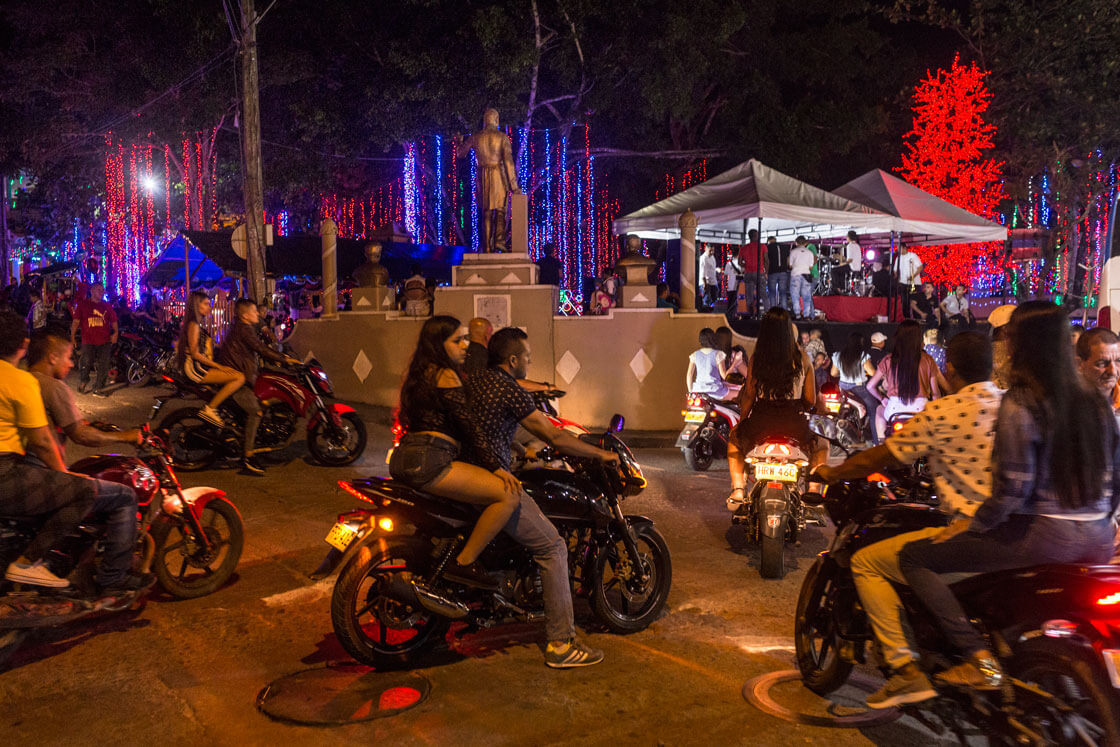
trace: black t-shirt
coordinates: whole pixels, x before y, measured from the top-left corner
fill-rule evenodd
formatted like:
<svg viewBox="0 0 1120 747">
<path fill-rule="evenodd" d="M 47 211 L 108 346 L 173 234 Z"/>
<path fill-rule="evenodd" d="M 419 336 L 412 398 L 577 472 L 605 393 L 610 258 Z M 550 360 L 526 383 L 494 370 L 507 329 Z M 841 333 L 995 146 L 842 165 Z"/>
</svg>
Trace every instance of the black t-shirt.
<svg viewBox="0 0 1120 747">
<path fill-rule="evenodd" d="M 773 244 L 767 243 L 767 250 L 768 273 L 773 274 L 789 271 L 789 245 Z"/>
<path fill-rule="evenodd" d="M 475 341 L 470 341 L 463 366 L 464 373 L 467 377 L 471 377 L 487 368 L 488 356 L 488 352 L 487 347 Z"/>
<path fill-rule="evenodd" d="M 561 264 L 559 260 L 553 257 L 545 257 L 537 262 L 539 270 L 538 280 L 540 284 L 560 286 Z"/>
<path fill-rule="evenodd" d="M 497 368 L 489 368 L 477 374 L 471 375 L 466 384 L 470 409 L 475 423 L 482 433 L 482 438 L 493 451 L 493 457 L 508 471 L 511 465 L 511 445 L 519 423 L 536 409 L 532 398 L 508 372 Z"/>
</svg>

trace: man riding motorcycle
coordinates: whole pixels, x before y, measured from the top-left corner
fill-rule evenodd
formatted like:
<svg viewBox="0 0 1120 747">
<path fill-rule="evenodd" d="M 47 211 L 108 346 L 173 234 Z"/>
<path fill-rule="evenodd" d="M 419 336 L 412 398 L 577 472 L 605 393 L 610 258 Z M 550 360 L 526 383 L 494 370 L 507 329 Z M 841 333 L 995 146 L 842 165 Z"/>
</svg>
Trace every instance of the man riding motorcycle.
<svg viewBox="0 0 1120 747">
<path fill-rule="evenodd" d="M 235 305 L 235 319 L 226 336 L 218 353 L 218 362 L 244 374 L 245 382 L 233 395 L 233 399 L 246 412 L 246 419 L 243 444 L 242 468 L 246 472 L 257 475 L 264 475 L 264 469 L 253 459 L 256 435 L 263 415 L 262 406 L 253 389 L 259 367 L 259 359 L 265 359 L 280 363 L 298 364 L 299 361 L 276 352 L 263 343 L 256 329 L 259 319 L 259 311 L 256 303 L 249 299 L 239 299 Z"/>
<path fill-rule="evenodd" d="M 127 536 L 124 525 L 109 535 L 107 548 L 95 580 L 103 593 L 134 590 L 143 586 L 147 579 L 129 575 L 135 532 L 136 497 L 131 488 L 67 472 L 57 443 L 49 426 L 38 381 L 33 375 L 15 368 L 28 346 L 25 322 L 17 313 L 2 311 L 0 315 L 0 486 L 0 512 L 13 516 L 49 516 L 32 542 L 6 570 L 4 578 L 17 583 L 56 588 L 68 588 L 69 580 L 54 575 L 42 560 L 51 547 L 76 528 L 84 517 L 91 512 L 109 513 L 115 518 L 128 507 L 131 511 Z"/>
<path fill-rule="evenodd" d="M 471 376 L 467 382 L 469 404 L 497 460 L 508 471 L 511 465 L 511 447 L 518 424 L 564 454 L 618 463 L 618 455 L 587 444 L 569 433 L 552 426 L 518 382 L 526 378 L 532 356 L 527 335 L 517 328 L 504 328 L 493 335 L 488 346 L 490 368 Z M 593 665 L 603 659 L 602 652 L 588 647 L 576 637 L 565 542 L 534 501 L 522 489 L 519 505 L 504 530 L 530 550 L 540 570 L 546 615 L 546 664 L 554 669 Z"/>
<path fill-rule="evenodd" d="M 952 338 L 947 353 L 947 379 L 953 394 L 933 401 L 900 430 L 889 435 L 885 443 L 858 454 L 838 466 L 817 468 L 817 474 L 827 482 L 856 479 L 884 469 L 901 467 L 927 457 L 943 511 L 957 519 L 967 520 L 991 494 L 990 466 L 993 431 L 1002 393 L 991 381 L 992 355 L 990 340 L 979 332 L 963 332 Z M 878 709 L 923 701 L 937 696 L 928 679 L 915 662 L 916 652 L 912 632 L 904 619 L 902 603 L 891 583 L 906 584 L 899 563 L 899 553 L 908 543 L 937 536 L 946 530 L 935 527 L 901 534 L 867 547 L 852 555 L 851 568 L 860 599 L 881 646 L 885 660 L 894 672 L 883 688 L 867 697 L 868 707 Z"/>
</svg>

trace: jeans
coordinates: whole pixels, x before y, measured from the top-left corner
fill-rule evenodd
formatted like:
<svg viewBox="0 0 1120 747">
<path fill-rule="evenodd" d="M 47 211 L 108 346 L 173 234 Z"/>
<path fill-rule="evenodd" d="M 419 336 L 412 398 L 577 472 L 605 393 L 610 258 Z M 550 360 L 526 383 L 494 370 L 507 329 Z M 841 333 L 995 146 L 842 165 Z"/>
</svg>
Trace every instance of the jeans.
<svg viewBox="0 0 1120 747">
<path fill-rule="evenodd" d="M 770 307 L 779 307 L 789 310 L 790 278 L 790 272 L 779 272 L 777 273 L 770 273 L 768 277 L 768 299 Z"/>
<path fill-rule="evenodd" d="M 766 294 L 767 284 L 767 280 L 766 276 L 759 273 L 745 273 L 742 278 L 745 286 L 745 297 L 747 313 L 752 314 L 757 313 L 757 308 L 760 298 L 764 298 Z M 761 288 L 761 296 L 759 291 Z"/>
<path fill-rule="evenodd" d="M 960 603 L 941 574 L 955 572 L 992 572 L 1052 563 L 1106 563 L 1113 554 L 1114 526 L 1109 518 L 1093 521 L 1078 521 L 1013 513 L 1006 522 L 986 533 L 966 532 L 941 543 L 922 540 L 906 545 L 899 554 L 899 566 L 906 580 L 939 624 L 951 645 L 962 654 L 973 654 L 989 647 L 970 622 Z"/>
<path fill-rule="evenodd" d="M 800 273 L 791 275 L 790 284 L 790 291 L 794 317 L 812 318 L 815 314 L 812 294 L 813 280 Z"/>
<path fill-rule="evenodd" d="M 246 414 L 245 426 L 243 440 L 243 456 L 248 457 L 254 453 L 256 436 L 262 417 L 262 405 L 249 383 L 236 390 L 232 398 Z"/>
<path fill-rule="evenodd" d="M 891 582 L 904 585 L 906 581 L 899 566 L 899 553 L 908 543 L 933 537 L 943 530 L 939 526 L 894 536 L 867 546 L 852 555 L 850 566 L 860 600 L 882 649 L 885 661 L 893 669 L 898 669 L 917 658 L 912 630 L 905 616 L 900 599 Z"/>
<path fill-rule="evenodd" d="M 702 301 L 704 307 L 709 309 L 713 308 L 719 295 L 719 290 L 718 285 L 704 284 L 703 286 Z"/>
<path fill-rule="evenodd" d="M 103 515 L 106 521 L 101 560 L 95 581 L 102 587 L 111 586 L 124 580 L 130 571 L 137 535 L 137 501 L 134 489 L 125 485 L 96 479 L 97 494 L 91 513 Z"/>
<path fill-rule="evenodd" d="M 93 387 L 95 391 L 103 389 L 106 385 L 113 343 L 107 343 L 100 345 L 93 345 L 82 343 L 79 364 L 79 379 L 81 384 L 87 384 L 90 379 L 90 371 L 96 357 L 96 379 Z"/>
<path fill-rule="evenodd" d="M 876 426 L 876 415 L 881 403 L 868 391 L 865 385 L 863 385 L 840 382 L 839 386 L 841 390 L 851 392 L 866 406 L 867 410 L 868 422 L 872 437 L 873 444 L 878 445 L 880 441 Z"/>
<path fill-rule="evenodd" d="M 548 641 L 566 641 L 575 635 L 574 615 L 567 559 L 567 544 L 531 497 L 522 492 L 519 505 L 504 528 L 505 532 L 516 541 L 530 550 L 540 571 L 546 617 L 546 633 Z"/>
</svg>

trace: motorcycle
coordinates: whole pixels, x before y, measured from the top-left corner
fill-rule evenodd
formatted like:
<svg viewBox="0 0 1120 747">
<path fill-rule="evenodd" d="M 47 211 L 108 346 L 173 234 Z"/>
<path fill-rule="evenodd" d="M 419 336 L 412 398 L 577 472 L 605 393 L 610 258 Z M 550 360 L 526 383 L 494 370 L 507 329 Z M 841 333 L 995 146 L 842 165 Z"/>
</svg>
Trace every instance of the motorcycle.
<svg viewBox="0 0 1120 747">
<path fill-rule="evenodd" d="M 706 471 L 715 459 L 725 458 L 731 430 L 737 425 L 741 417 L 737 402 L 717 400 L 700 393 L 690 393 L 683 413 L 685 424 L 677 439 L 676 447 L 680 448 L 686 464 L 695 471 Z"/>
<path fill-rule="evenodd" d="M 139 525 L 135 568 L 142 573 L 153 572 L 161 589 L 180 599 L 201 597 L 215 591 L 229 580 L 239 561 L 244 546 L 244 530 L 241 515 L 223 491 L 209 487 L 181 488 L 165 446 L 145 425 L 137 456 L 101 455 L 84 458 L 69 466 L 72 472 L 131 486 L 137 493 Z M 91 515 L 44 558 L 54 575 L 71 578 L 70 588 L 54 590 L 0 580 L 0 663 L 12 653 L 30 629 L 63 624 L 102 611 L 120 611 L 131 607 L 147 590 L 120 593 L 107 596 L 97 594 L 93 573 L 105 528 L 102 517 Z M 0 517 L 0 562 L 5 568 L 32 541 L 44 517 Z"/>
<path fill-rule="evenodd" d="M 562 390 L 551 389 L 551 390 L 531 392 L 531 396 L 538 409 L 542 411 L 554 427 L 567 431 L 578 437 L 589 433 L 588 429 L 576 422 L 560 416 L 553 401 L 565 396 L 566 392 Z"/>
<path fill-rule="evenodd" d="M 934 714 L 964 742 L 958 723 L 969 720 L 1013 744 L 1116 744 L 1120 736 L 1120 568 L 1115 566 L 1050 565 L 973 575 L 952 585 L 970 618 L 981 627 L 1005 674 L 1002 688 L 983 692 L 936 683 L 939 698 L 910 706 Z M 864 480 L 828 485 L 824 494 L 807 494 L 805 502 L 825 507 L 837 530 L 830 548 L 821 553 L 804 579 L 797 605 L 795 628 L 796 661 L 805 686 L 825 696 L 845 684 L 855 664 L 866 662 L 868 647 L 877 653 L 878 646 L 855 587 L 850 568 L 851 555 L 870 544 L 905 532 L 946 525 L 947 517 L 936 508 L 931 481 L 920 473 L 902 471 L 872 475 Z M 897 588 L 916 638 L 923 667 L 928 671 L 950 666 L 942 633 L 907 586 Z"/>
<path fill-rule="evenodd" d="M 353 407 L 337 402 L 328 404 L 324 399 L 333 395 L 333 390 L 327 375 L 318 362 L 314 361 L 282 371 L 262 368 L 254 384 L 254 392 L 262 405 L 263 413 L 256 439 L 257 452 L 277 451 L 286 448 L 296 436 L 299 419 L 307 417 L 306 438 L 311 457 L 323 466 L 345 466 L 357 460 L 365 450 L 367 434 L 365 425 Z M 189 471 L 205 469 L 221 458 L 241 459 L 246 414 L 231 397 L 218 408 L 227 426 L 219 427 L 199 418 L 199 407 L 184 407 L 167 414 L 156 429 L 166 438 L 181 469 Z M 164 380 L 176 387 L 173 393 L 157 398 L 148 419 L 153 421 L 168 400 L 195 398 L 207 401 L 212 395 L 211 387 L 164 375 Z"/>
<path fill-rule="evenodd" d="M 843 390 L 834 381 L 821 386 L 820 395 L 824 411 L 823 416 L 835 424 L 836 438 L 849 452 L 858 444 L 872 442 L 872 431 L 874 424 L 870 419 L 866 404 L 850 390 Z"/>
<path fill-rule="evenodd" d="M 809 459 L 802 445 L 792 438 L 774 435 L 763 437 L 744 459 L 750 482 L 745 501 L 733 511 L 732 523 L 745 526 L 748 541 L 760 544 L 760 575 L 764 578 L 782 578 L 785 574 L 785 544 L 797 542 L 801 532 L 809 525 L 826 526 L 823 518 L 817 511 L 804 505 L 802 498 L 807 491 Z"/>
<path fill-rule="evenodd" d="M 341 514 L 325 540 L 332 547 L 313 577 L 322 578 L 341 568 L 330 599 L 333 630 L 346 651 L 360 662 L 378 667 L 415 665 L 426 651 L 442 640 L 452 620 L 462 620 L 479 629 L 514 620 L 533 621 L 544 619 L 541 579 L 529 551 L 502 533 L 481 554 L 480 563 L 500 577 L 496 589 L 469 586 L 448 580 L 441 574 L 462 543 L 462 533 L 478 519 L 478 507 L 426 494 L 385 478 L 369 478 L 338 482 L 343 491 L 373 506 Z M 658 617 L 668 598 L 672 577 L 671 555 L 663 538 L 648 517 L 623 514 L 622 501 L 641 492 L 647 483 L 633 455 L 616 434 L 623 422 L 617 414 L 608 433 L 583 438 L 619 455 L 620 465 L 606 465 L 595 460 L 561 457 L 568 469 L 535 468 L 517 472 L 525 490 L 554 524 L 568 546 L 573 593 L 588 598 L 596 620 L 617 634 L 642 630 Z"/>
</svg>

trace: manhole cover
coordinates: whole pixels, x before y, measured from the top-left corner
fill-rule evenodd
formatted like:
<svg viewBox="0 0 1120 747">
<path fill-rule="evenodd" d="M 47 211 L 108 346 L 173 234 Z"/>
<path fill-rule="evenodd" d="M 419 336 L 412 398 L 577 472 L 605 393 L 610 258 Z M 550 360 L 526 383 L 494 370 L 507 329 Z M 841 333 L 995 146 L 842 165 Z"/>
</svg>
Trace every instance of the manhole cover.
<svg viewBox="0 0 1120 747">
<path fill-rule="evenodd" d="M 771 696 L 770 689 L 781 683 L 800 681 L 800 673 L 796 670 L 785 670 L 765 674 L 748 681 L 742 689 L 742 695 L 754 707 L 770 715 L 795 723 L 828 727 L 859 728 L 888 723 L 899 718 L 902 713 L 897 709 L 870 710 L 852 698 L 841 698 L 837 701 L 825 700 L 802 687 L 793 699 L 803 701 L 802 709 L 788 707 L 779 703 Z M 873 692 L 876 688 L 875 684 L 868 681 L 858 672 L 853 672 L 847 683 L 867 693 Z M 812 702 L 805 702 L 808 695 Z"/>
<path fill-rule="evenodd" d="M 430 680 L 418 674 L 409 672 L 379 672 L 355 663 L 339 663 L 308 669 L 285 676 L 264 687 L 257 697 L 257 706 L 263 713 L 276 720 L 307 725 L 332 726 L 393 716 L 426 701 L 431 689 Z"/>
</svg>

